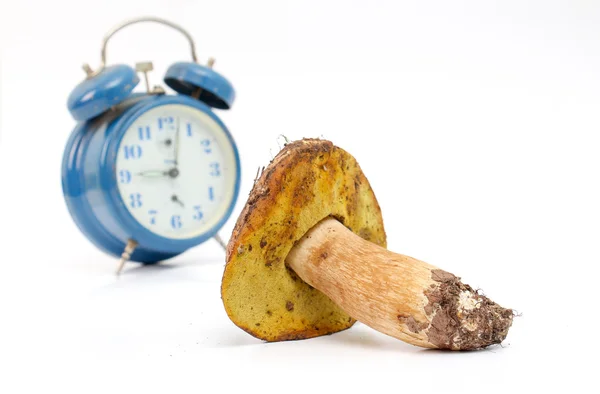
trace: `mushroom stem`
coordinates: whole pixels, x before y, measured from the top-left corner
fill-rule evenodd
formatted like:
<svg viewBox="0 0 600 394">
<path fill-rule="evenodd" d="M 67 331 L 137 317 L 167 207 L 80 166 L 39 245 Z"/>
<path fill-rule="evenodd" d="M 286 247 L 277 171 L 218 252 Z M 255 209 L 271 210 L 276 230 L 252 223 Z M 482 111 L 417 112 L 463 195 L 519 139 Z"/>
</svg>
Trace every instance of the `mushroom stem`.
<svg viewBox="0 0 600 394">
<path fill-rule="evenodd" d="M 292 249 L 286 259 L 286 263 L 301 278 L 310 285 L 324 293 L 352 317 L 376 330 L 411 344 L 422 347 L 458 350 L 468 350 L 477 349 L 502 342 L 505 338 L 512 323 L 513 310 L 503 308 L 463 283 L 456 276 L 431 265 L 408 256 L 397 254 L 363 239 L 349 230 L 335 219 L 327 218 L 312 228 Z"/>
</svg>

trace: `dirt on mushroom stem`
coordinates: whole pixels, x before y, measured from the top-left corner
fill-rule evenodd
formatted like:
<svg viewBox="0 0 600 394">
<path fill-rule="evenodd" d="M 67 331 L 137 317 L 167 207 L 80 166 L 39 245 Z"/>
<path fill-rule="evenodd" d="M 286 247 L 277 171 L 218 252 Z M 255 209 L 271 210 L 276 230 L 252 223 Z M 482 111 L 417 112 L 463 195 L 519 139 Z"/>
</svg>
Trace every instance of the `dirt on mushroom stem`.
<svg viewBox="0 0 600 394">
<path fill-rule="evenodd" d="M 432 271 L 432 279 L 440 284 L 427 290 L 425 294 L 430 303 L 423 308 L 429 316 L 433 316 L 427 332 L 427 336 L 430 342 L 441 349 L 464 350 L 473 350 L 500 343 L 505 339 L 512 324 L 514 313 L 511 309 L 503 308 L 485 296 L 479 294 L 468 285 L 462 283 L 459 278 L 445 271 L 437 269 Z"/>
</svg>

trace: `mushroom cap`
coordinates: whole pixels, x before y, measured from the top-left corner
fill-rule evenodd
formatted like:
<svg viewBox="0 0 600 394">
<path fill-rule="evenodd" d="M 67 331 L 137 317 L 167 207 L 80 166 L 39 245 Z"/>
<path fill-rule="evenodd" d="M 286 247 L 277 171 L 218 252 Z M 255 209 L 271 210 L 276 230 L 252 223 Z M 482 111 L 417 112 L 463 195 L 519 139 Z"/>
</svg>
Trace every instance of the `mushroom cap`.
<svg viewBox="0 0 600 394">
<path fill-rule="evenodd" d="M 334 333 L 351 327 L 355 321 L 324 294 L 307 284 L 285 265 L 285 259 L 296 242 L 311 228 L 326 217 L 334 217 L 359 236 L 386 248 L 386 239 L 380 207 L 367 179 L 353 156 L 325 139 L 303 139 L 286 145 L 256 180 L 247 202 L 238 219 L 227 247 L 227 260 L 221 287 L 222 300 L 229 318 L 238 326 L 255 337 L 268 341 L 303 339 Z"/>
</svg>

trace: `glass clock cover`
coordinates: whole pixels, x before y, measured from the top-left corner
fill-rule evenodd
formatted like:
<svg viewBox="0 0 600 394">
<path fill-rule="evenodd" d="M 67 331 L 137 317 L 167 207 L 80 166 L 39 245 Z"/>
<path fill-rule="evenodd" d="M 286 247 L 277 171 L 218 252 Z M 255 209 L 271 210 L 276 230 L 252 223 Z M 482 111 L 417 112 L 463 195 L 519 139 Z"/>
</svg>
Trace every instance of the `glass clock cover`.
<svg viewBox="0 0 600 394">
<path fill-rule="evenodd" d="M 235 196 L 237 174 L 236 155 L 227 135 L 218 123 L 205 113 L 193 107 L 177 104 L 155 106 L 137 118 L 126 131 L 119 145 L 116 163 L 116 179 L 120 196 L 128 211 L 139 224 L 157 235 L 171 239 L 186 239 L 196 237 L 211 230 L 227 213 Z"/>
</svg>

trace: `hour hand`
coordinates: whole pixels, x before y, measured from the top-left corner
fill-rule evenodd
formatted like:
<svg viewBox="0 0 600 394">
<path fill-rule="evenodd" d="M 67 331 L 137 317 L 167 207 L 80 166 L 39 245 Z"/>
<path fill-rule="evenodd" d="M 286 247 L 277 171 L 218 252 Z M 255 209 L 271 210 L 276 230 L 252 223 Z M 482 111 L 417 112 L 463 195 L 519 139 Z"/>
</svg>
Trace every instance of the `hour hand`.
<svg viewBox="0 0 600 394">
<path fill-rule="evenodd" d="M 185 207 L 184 203 L 179 199 L 177 195 L 172 195 L 171 200 L 176 203 L 180 205 L 181 207 Z"/>
<path fill-rule="evenodd" d="M 169 175 L 169 171 L 159 170 L 148 170 L 140 172 L 139 171 L 136 175 L 138 176 L 147 177 L 162 177 L 167 176 Z"/>
</svg>

